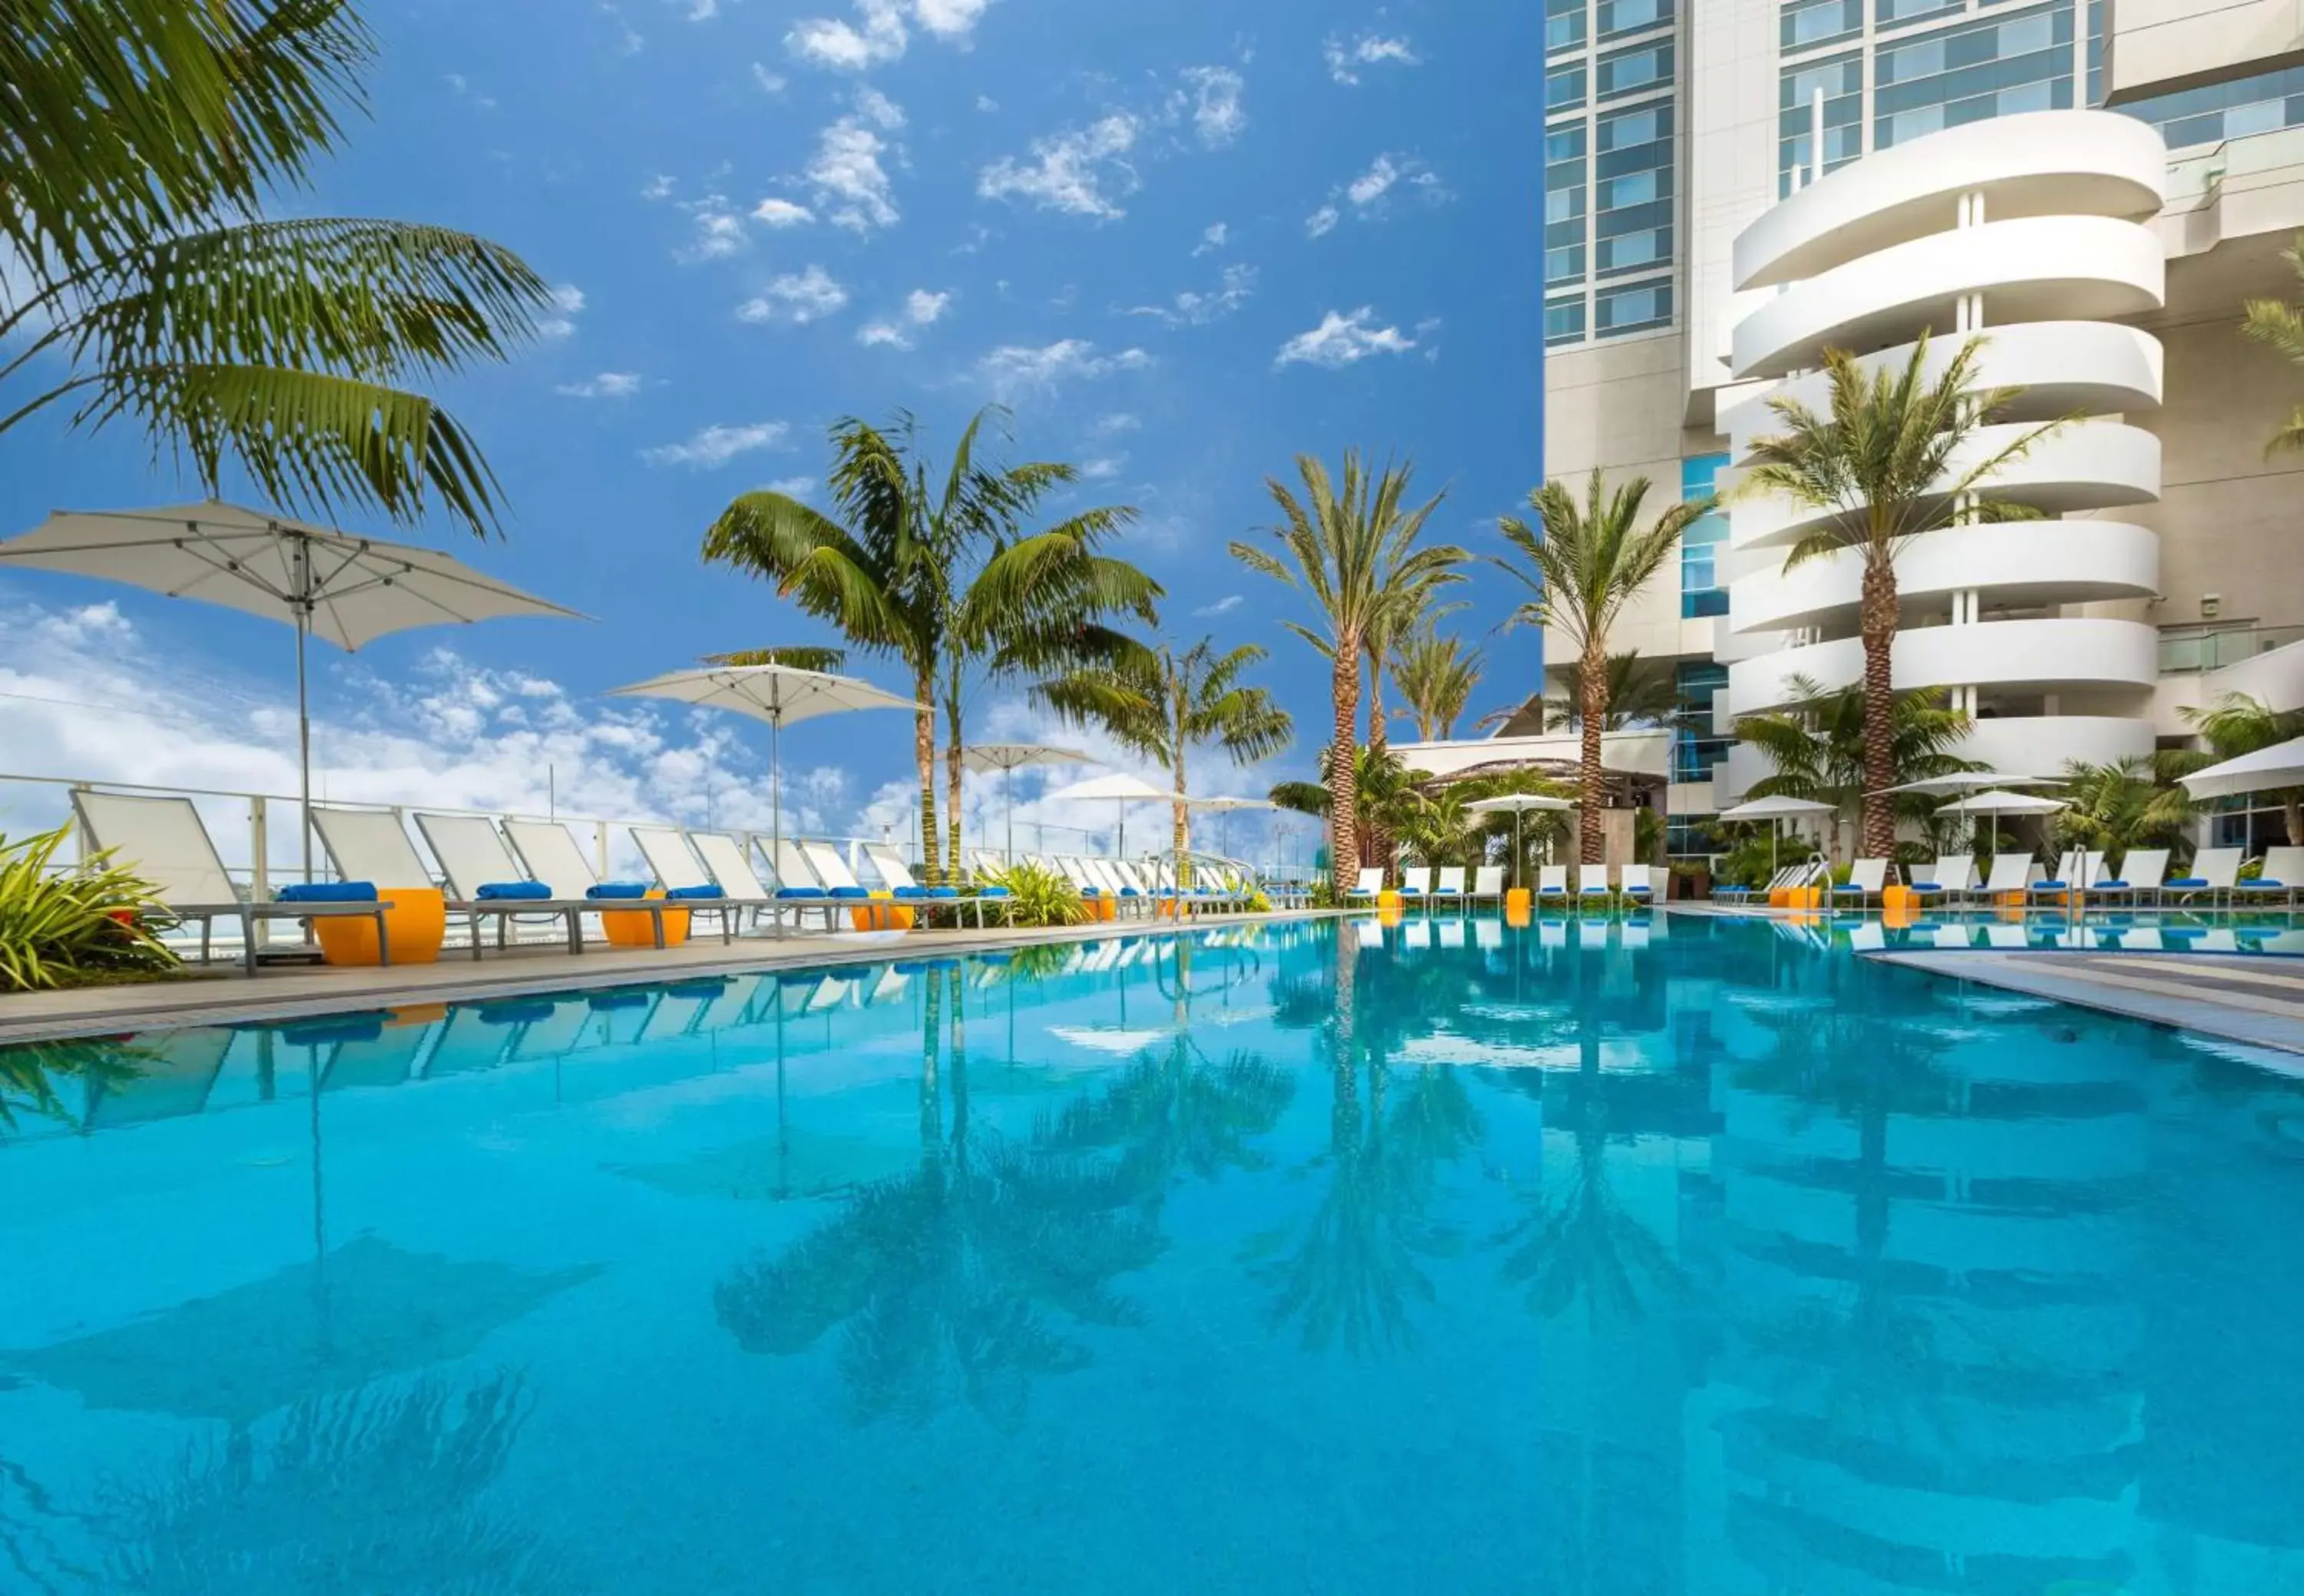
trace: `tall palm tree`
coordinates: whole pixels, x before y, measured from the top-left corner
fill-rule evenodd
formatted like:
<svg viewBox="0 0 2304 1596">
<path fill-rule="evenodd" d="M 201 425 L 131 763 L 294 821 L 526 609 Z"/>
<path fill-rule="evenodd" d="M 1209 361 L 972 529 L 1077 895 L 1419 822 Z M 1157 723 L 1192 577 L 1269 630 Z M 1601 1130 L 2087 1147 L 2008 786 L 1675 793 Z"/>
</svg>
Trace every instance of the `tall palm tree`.
<svg viewBox="0 0 2304 1596">
<path fill-rule="evenodd" d="M 2178 844 L 2184 838 L 2197 809 L 2182 787 L 2160 783 L 2148 758 L 2135 757 L 2098 765 L 2075 760 L 2066 765 L 2063 809 L 2057 812 L 2053 828 L 2060 845 L 2105 853 L 2110 870 L 2117 871 L 2132 848 Z"/>
<path fill-rule="evenodd" d="M 1543 624 L 1561 632 L 1578 659 L 1583 699 L 1580 760 L 1581 862 L 1588 867 L 1604 862 L 1602 738 L 1608 711 L 1607 643 L 1611 628 L 1636 593 L 1656 575 L 1678 546 L 1682 531 L 1713 506 L 1710 497 L 1670 505 L 1645 530 L 1638 524 L 1650 481 L 1639 476 L 1612 493 L 1602 471 L 1591 474 L 1582 505 L 1557 480 L 1529 494 L 1538 529 L 1511 516 L 1501 519 L 1500 531 L 1525 563 L 1500 556 L 1492 561 L 1535 593 L 1506 623 Z"/>
<path fill-rule="evenodd" d="M 1753 798 L 1782 796 L 1830 803 L 1849 813 L 1881 789 L 1873 785 L 1868 698 L 1859 688 L 1826 691 L 1808 678 L 1794 677 L 1792 704 L 1784 711 L 1741 717 L 1735 726 L 1737 738 L 1758 748 L 1774 768 L 1775 773 L 1753 784 L 1749 794 Z M 1919 689 L 1893 695 L 1890 704 L 1888 787 L 1982 768 L 1952 752 L 1972 729 L 1969 716 L 1946 706 L 1940 692 Z M 1881 807 L 1893 819 L 1926 820 L 1936 802 L 1922 795 L 1899 793 Z"/>
<path fill-rule="evenodd" d="M 1291 621 L 1283 623 L 1330 659 L 1334 751 L 1323 770 L 1333 797 L 1329 811 L 1331 864 L 1338 891 L 1349 887 L 1359 843 L 1354 760 L 1348 756 L 1357 739 L 1362 660 L 1372 632 L 1383 632 L 1402 602 L 1422 603 L 1436 588 L 1458 581 L 1469 553 L 1453 545 L 1419 546 L 1425 524 L 1445 493 L 1411 509 L 1406 506 L 1413 465 L 1389 466 L 1373 478 L 1356 450 L 1345 452 L 1340 482 L 1311 454 L 1297 457 L 1302 496 L 1275 478 L 1266 485 L 1283 519 L 1273 531 L 1287 559 L 1241 540 L 1231 542 L 1230 552 L 1249 568 L 1308 594 L 1319 610 L 1325 632 Z"/>
<path fill-rule="evenodd" d="M 2242 335 L 2273 347 L 2292 362 L 2304 366 L 2304 309 L 2277 299 L 2261 297 L 2245 301 Z M 2304 403 L 2299 403 L 2268 442 L 2266 452 L 2304 448 Z M 2304 234 L 2281 256 L 2300 276 L 2304 278 Z M 2291 841 L 2297 840 L 2291 828 Z"/>
<path fill-rule="evenodd" d="M 914 420 L 902 412 L 886 432 L 853 418 L 835 422 L 830 432 L 835 462 L 828 480 L 838 520 L 783 493 L 756 489 L 732 501 L 704 535 L 703 557 L 775 582 L 779 594 L 827 622 L 860 649 L 896 657 L 910 673 L 917 702 L 914 750 L 919 783 L 923 874 L 931 885 L 944 879 L 936 820 L 936 714 L 941 703 L 958 749 L 964 660 L 1040 659 L 1062 640 L 1079 637 L 1116 608 L 1148 616 L 1161 589 L 1131 565 L 1100 554 L 1100 546 L 1134 520 L 1133 510 L 1109 506 L 1080 512 L 1037 533 L 1016 531 L 1048 494 L 1077 480 L 1075 467 L 1039 462 L 1004 468 L 978 463 L 974 449 L 987 411 L 964 429 L 940 486 L 933 485 Z"/>
<path fill-rule="evenodd" d="M 1180 653 L 1171 643 L 1135 652 L 1113 664 L 1084 666 L 1038 683 L 1032 690 L 1034 699 L 1072 725 L 1102 729 L 1124 747 L 1168 770 L 1176 794 L 1187 792 L 1189 755 L 1198 747 L 1214 742 L 1238 765 L 1249 765 L 1286 749 L 1293 736 L 1292 721 L 1266 689 L 1242 683 L 1245 670 L 1268 658 L 1267 649 L 1247 644 L 1218 656 L 1210 639 L 1205 637 Z M 1180 796 L 1173 804 L 1173 836 L 1181 886 L 1190 885 L 1189 807 Z"/>
<path fill-rule="evenodd" d="M 1619 731 L 1636 726 L 1672 726 L 1681 716 L 1677 685 L 1669 668 L 1643 661 L 1636 649 L 1608 655 L 1605 667 L 1607 679 L 1603 731 Z M 1546 726 L 1565 729 L 1581 729 L 1584 700 L 1580 661 L 1563 666 L 1562 694 L 1543 701 Z"/>
<path fill-rule="evenodd" d="M 1859 619 L 1864 661 L 1862 685 L 1868 705 L 1862 833 L 1865 855 L 1888 858 L 1896 840 L 1893 802 L 1871 797 L 1893 786 L 1893 648 L 1900 619 L 1895 557 L 1907 538 L 1961 522 L 2026 518 L 2029 510 L 1979 497 L 1978 489 L 2061 422 L 2042 424 L 1970 462 L 1981 429 L 1999 420 L 2021 390 L 1982 388 L 1975 380 L 1983 339 L 1970 338 L 1932 382 L 1928 377 L 1929 340 L 1924 332 L 1903 367 L 1867 371 L 1856 356 L 1837 349 L 1825 352 L 1830 397 L 1824 415 L 1788 394 L 1767 401 L 1783 431 L 1758 441 L 1741 492 L 1777 494 L 1824 517 L 1786 553 L 1786 571 L 1809 559 L 1851 551 L 1862 567 Z"/>
<path fill-rule="evenodd" d="M 1437 632 L 1435 615 L 1394 643 L 1389 662 L 1393 676 L 1417 726 L 1419 739 L 1427 742 L 1450 739 L 1482 672 L 1484 658 L 1478 649 L 1466 649 L 1459 638 Z"/>
<path fill-rule="evenodd" d="M 15 267 L 0 287 L 0 436 L 54 407 L 77 429 L 132 425 L 217 494 L 227 465 L 243 471 L 271 501 L 329 513 L 354 507 L 413 522 L 435 504 L 479 535 L 497 524 L 500 490 L 472 436 L 444 409 L 401 385 L 497 359 L 530 335 L 551 292 L 517 254 L 471 234 L 421 224 L 343 217 L 265 218 L 267 197 L 306 184 L 315 160 L 340 144 L 344 114 L 363 109 L 360 81 L 375 56 L 374 40 L 350 0 L 246 0 L 203 5 L 143 0 L 53 0 L 7 5 L 0 46 L 0 251 Z"/>
<path fill-rule="evenodd" d="M 1352 865 L 1387 863 L 1365 845 L 1379 832 L 1398 832 L 1407 825 L 1419 800 L 1418 783 L 1427 778 L 1427 773 L 1408 768 L 1399 755 L 1387 749 L 1361 744 L 1352 748 L 1352 785 L 1358 808 L 1367 823 L 1359 832 Z M 1275 785 L 1266 795 L 1276 807 L 1294 812 L 1327 819 L 1333 817 L 1336 784 L 1325 778 L 1317 782 L 1285 781 Z M 1317 757 L 1317 767 L 1325 773 L 1329 769 L 1334 751 L 1325 747 Z"/>
<path fill-rule="evenodd" d="M 2304 710 L 2275 710 L 2266 701 L 2243 693 L 2224 693 L 2211 707 L 2182 707 L 2178 712 L 2207 745 L 2207 751 L 2173 751 L 2159 757 L 2162 775 L 2173 778 L 2304 735 Z M 2304 789 L 2288 788 L 2275 793 L 2283 806 L 2286 836 L 2291 844 L 2304 845 Z"/>
</svg>

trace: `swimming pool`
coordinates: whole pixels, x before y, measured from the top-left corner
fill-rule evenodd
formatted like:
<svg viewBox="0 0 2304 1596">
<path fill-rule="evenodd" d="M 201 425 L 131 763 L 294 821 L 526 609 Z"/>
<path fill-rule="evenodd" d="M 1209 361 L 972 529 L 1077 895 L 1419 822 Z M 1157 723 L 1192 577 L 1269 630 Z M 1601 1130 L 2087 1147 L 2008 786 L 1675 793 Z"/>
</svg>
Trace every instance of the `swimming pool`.
<svg viewBox="0 0 2304 1596">
<path fill-rule="evenodd" d="M 781 979 L 770 977 L 0 1054 L 12 1118 L 0 1149 L 0 1591 L 129 1592 L 1578 1592 L 1614 1596 L 1916 1592 L 2249 1593 L 2304 1588 L 2304 1396 L 2295 1327 L 2304 1322 L 2304 1085 L 2247 1050 L 1869 963 L 1749 921 L 1666 916 L 1512 930 L 1493 920 L 1272 925 Z"/>
</svg>

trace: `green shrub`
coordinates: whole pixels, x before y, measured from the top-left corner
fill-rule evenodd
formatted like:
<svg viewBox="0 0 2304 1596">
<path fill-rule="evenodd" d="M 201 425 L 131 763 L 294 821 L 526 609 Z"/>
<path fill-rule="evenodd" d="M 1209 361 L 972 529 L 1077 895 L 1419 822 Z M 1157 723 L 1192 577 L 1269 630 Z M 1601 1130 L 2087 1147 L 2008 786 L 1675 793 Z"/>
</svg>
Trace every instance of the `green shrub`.
<svg viewBox="0 0 2304 1596">
<path fill-rule="evenodd" d="M 123 913 L 146 915 L 160 913 L 152 883 L 109 863 L 109 853 L 96 855 L 84 870 L 66 874 L 54 873 L 53 862 L 70 830 L 64 828 L 13 842 L 0 835 L 0 991 L 25 991 L 58 987 L 108 972 L 160 972 L 175 967 L 176 959 L 140 921 L 115 918 Z"/>
<path fill-rule="evenodd" d="M 1088 918 L 1086 904 L 1072 883 L 1055 872 L 1028 864 L 1017 864 L 994 880 L 1008 889 L 1010 896 L 999 908 L 1004 924 L 1016 928 L 1064 927 L 1083 923 Z"/>
</svg>

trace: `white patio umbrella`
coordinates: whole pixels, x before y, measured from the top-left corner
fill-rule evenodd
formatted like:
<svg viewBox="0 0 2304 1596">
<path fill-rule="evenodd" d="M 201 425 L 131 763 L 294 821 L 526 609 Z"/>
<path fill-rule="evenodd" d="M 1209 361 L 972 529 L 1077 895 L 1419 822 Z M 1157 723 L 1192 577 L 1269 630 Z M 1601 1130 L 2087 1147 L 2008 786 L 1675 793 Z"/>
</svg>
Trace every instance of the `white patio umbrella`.
<svg viewBox="0 0 2304 1596">
<path fill-rule="evenodd" d="M 1278 807 L 1269 800 L 1251 797 L 1218 795 L 1188 799 L 1188 807 L 1218 814 L 1219 819 L 1219 853 L 1228 857 L 1226 818 L 1231 811 L 1245 810 L 1273 810 Z"/>
<path fill-rule="evenodd" d="M 1775 868 L 1783 820 L 1790 818 L 1812 818 L 1838 812 L 1837 806 L 1822 802 L 1786 796 L 1772 796 L 1750 801 L 1721 812 L 1716 818 L 1721 820 L 1746 821 L 1766 819 L 1773 821 L 1771 856 L 1771 870 Z"/>
<path fill-rule="evenodd" d="M 1961 813 L 1989 815 L 2039 815 L 2055 812 L 2066 807 L 2063 802 L 2043 796 L 2003 791 L 1989 791 L 1965 796 L 1952 803 L 1939 806 L 1938 814 Z"/>
<path fill-rule="evenodd" d="M 1508 794 L 1469 802 L 1464 806 L 1469 812 L 1489 813 L 1512 812 L 1515 819 L 1514 886 L 1524 887 L 1520 863 L 1524 850 L 1524 813 L 1530 811 L 1567 811 L 1576 808 L 1577 804 L 1571 801 L 1546 795 L 1529 794 Z"/>
<path fill-rule="evenodd" d="M 214 500 L 140 510 L 52 513 L 36 530 L 0 543 L 0 567 L 42 569 L 117 581 L 169 597 L 198 598 L 295 625 L 303 874 L 311 877 L 310 745 L 306 639 L 313 635 L 351 652 L 389 633 L 428 625 L 470 623 L 520 615 L 589 617 L 490 578 L 440 550 L 378 540 Z"/>
<path fill-rule="evenodd" d="M 2304 737 L 2265 748 L 2207 768 L 2180 779 L 2194 798 L 2203 799 L 2304 786 Z"/>
<path fill-rule="evenodd" d="M 1060 747 L 1036 744 L 984 743 L 963 748 L 964 768 L 979 771 L 996 770 L 1003 772 L 1003 785 L 1006 812 L 1006 856 L 1012 866 L 1014 861 L 1012 822 L 1013 819 L 1012 771 L 1021 768 L 1070 764 L 1097 764 L 1101 762 L 1083 751 Z"/>
<path fill-rule="evenodd" d="M 1090 802 L 1109 801 L 1118 805 L 1116 853 L 1125 858 L 1125 805 L 1139 802 L 1175 802 L 1181 794 L 1154 786 L 1131 774 L 1119 773 L 1086 781 L 1048 795 L 1054 800 Z"/>
<path fill-rule="evenodd" d="M 702 667 L 669 673 L 646 682 L 611 690 L 611 696 L 645 696 L 744 714 L 768 722 L 771 734 L 772 859 L 781 840 L 780 735 L 784 725 L 835 713 L 870 709 L 917 710 L 925 707 L 855 678 L 768 664 L 746 666 Z"/>
<path fill-rule="evenodd" d="M 1938 810 L 1938 813 L 1955 812 L 1965 820 L 1974 811 L 1967 801 L 1971 794 L 2000 789 L 2029 786 L 2061 786 L 2066 784 L 2056 778 L 1984 770 L 1952 773 L 1908 783 L 1884 791 L 1895 794 L 1909 793 L 1928 795 L 1958 795 L 1961 802 Z M 1968 832 L 1972 842 L 1973 833 L 1971 826 Z"/>
</svg>

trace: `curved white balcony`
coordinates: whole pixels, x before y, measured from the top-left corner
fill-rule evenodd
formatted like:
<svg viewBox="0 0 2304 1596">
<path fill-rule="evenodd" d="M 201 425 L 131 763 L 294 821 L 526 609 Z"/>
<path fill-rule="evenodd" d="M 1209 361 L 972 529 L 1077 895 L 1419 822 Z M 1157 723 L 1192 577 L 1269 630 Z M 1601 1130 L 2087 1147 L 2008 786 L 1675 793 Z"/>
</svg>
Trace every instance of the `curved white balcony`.
<svg viewBox="0 0 2304 1596">
<path fill-rule="evenodd" d="M 1792 286 L 1741 319 L 1733 331 L 1732 365 L 1740 378 L 1770 378 L 1818 364 L 1827 346 L 1860 352 L 1911 340 L 1924 327 L 1945 333 L 1956 326 L 1956 302 L 1965 295 L 1983 294 L 1986 327 L 2037 321 L 2114 319 L 2157 310 L 2164 301 L 2164 260 L 2156 233 L 2134 222 L 2096 216 L 2054 216 L 2006 220 L 1922 236 L 1846 262 Z"/>
<path fill-rule="evenodd" d="M 1965 684 L 2044 692 L 2111 688 L 2149 688 L 2157 678 L 2157 630 L 2139 623 L 2089 617 L 2053 617 L 1914 629 L 1898 633 L 1893 652 L 1893 683 L 1899 691 Z M 1804 678 L 1828 692 L 1855 685 L 1862 676 L 1862 640 L 1849 638 L 1787 649 L 1730 666 L 1727 692 L 1729 713 L 1737 717 L 1785 708 L 1800 696 L 1795 679 Z"/>
<path fill-rule="evenodd" d="M 2048 321 L 1985 328 L 1973 380 L 1978 387 L 2017 390 L 2001 413 L 2004 420 L 2037 422 L 2073 415 L 2125 414 L 2158 410 L 2163 399 L 2164 353 L 2156 337 L 2133 327 L 2102 322 Z M 1746 459 L 1756 439 L 1782 430 L 1782 423 L 1768 401 L 1783 396 L 1821 413 L 1829 403 L 1829 375 L 1820 369 L 1792 378 L 1724 410 L 1719 428 L 1731 437 L 1734 459 Z M 1937 381 L 1966 343 L 1965 336 L 1934 337 L 1922 369 L 1927 381 Z M 1868 375 L 1884 369 L 1902 372 L 1914 348 L 1908 343 L 1863 357 L 1857 363 Z"/>
<path fill-rule="evenodd" d="M 1808 277 L 1907 241 L 1952 228 L 1961 195 L 1982 192 L 1986 220 L 2043 216 L 2139 217 L 2159 211 L 2165 197 L 2165 147 L 2156 129 L 2119 114 L 2068 110 L 2017 115 L 1949 128 L 1867 157 L 1825 176 L 1768 210 L 1739 235 L 1732 245 L 1736 288 L 1744 290 Z"/>
<path fill-rule="evenodd" d="M 1979 485 L 1980 491 L 2053 514 L 2097 511 L 2157 501 L 2160 492 L 2161 440 L 2154 433 L 2114 420 L 2088 420 L 2070 424 L 2037 439 L 2027 451 Z M 1788 546 L 1812 530 L 1834 521 L 1842 513 L 1818 509 L 1774 496 L 1731 500 L 1728 543 L 1738 551 Z M 2005 449 L 2032 429 L 2029 423 L 2003 423 L 1980 429 L 1953 457 L 1950 477 L 1955 481 L 1977 463 Z"/>
<path fill-rule="evenodd" d="M 2150 756 L 2156 748 L 2156 731 L 2149 719 L 2088 716 L 1991 717 L 1975 722 L 1969 735 L 1951 751 L 1954 755 L 2012 775 L 2054 776 L 2074 760 L 2096 765 Z M 1740 801 L 1756 783 L 1775 773 L 1774 766 L 1756 745 L 1738 743 L 1714 769 L 1711 801 L 1722 810 Z"/>
<path fill-rule="evenodd" d="M 1986 605 L 2020 607 L 2149 597 L 2159 590 L 2158 538 L 2151 530 L 2122 521 L 2050 520 L 1943 528 L 1908 539 L 1897 553 L 1895 569 L 1900 596 L 1907 608 L 1937 606 L 1951 594 L 1976 590 Z M 1863 562 L 1856 550 L 1841 550 L 1791 568 L 1758 571 L 1731 582 L 1729 627 L 1739 632 L 1853 624 L 1859 605 Z"/>
</svg>

